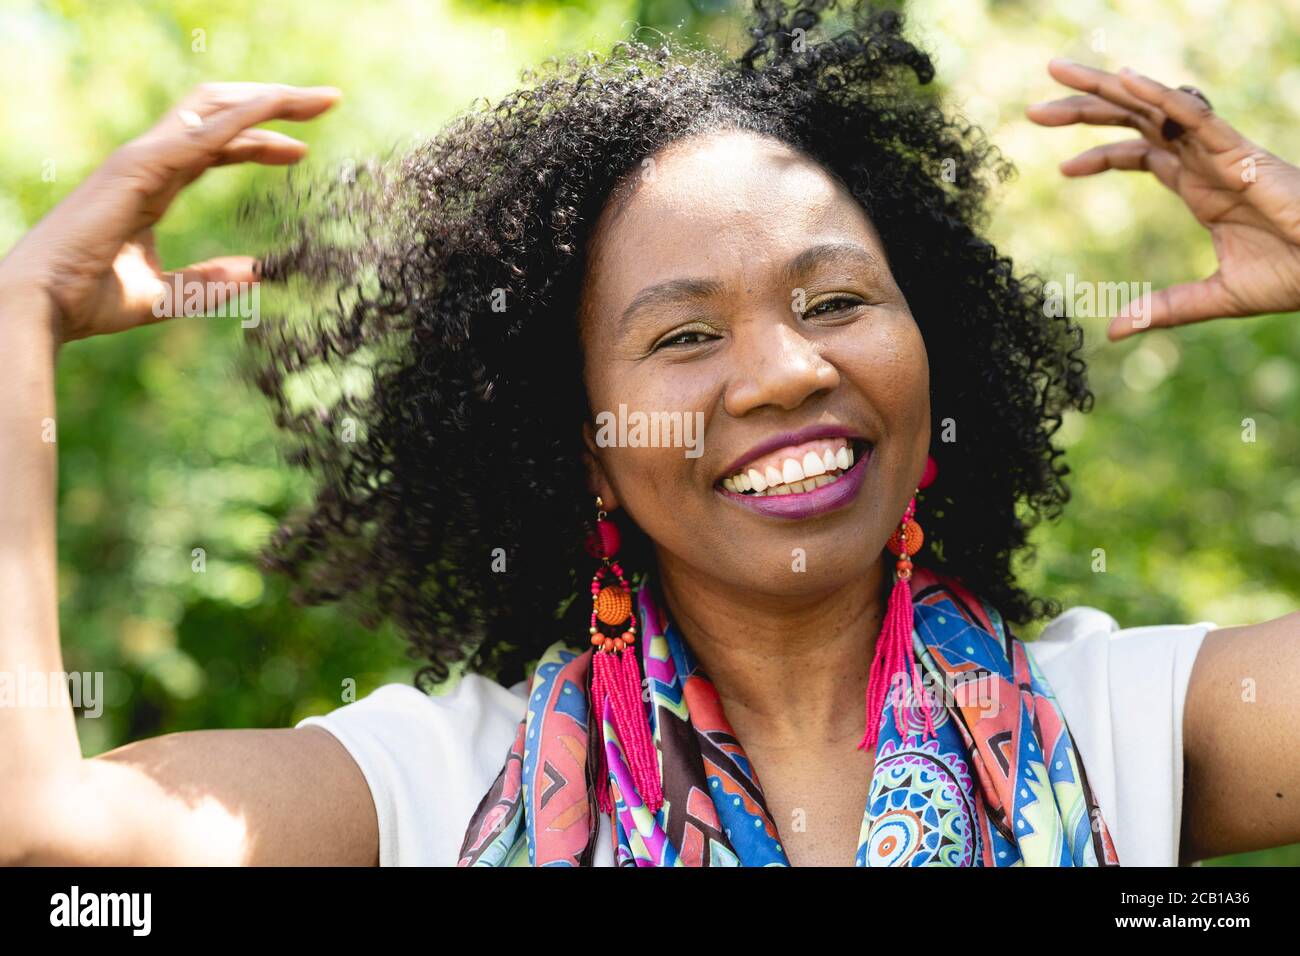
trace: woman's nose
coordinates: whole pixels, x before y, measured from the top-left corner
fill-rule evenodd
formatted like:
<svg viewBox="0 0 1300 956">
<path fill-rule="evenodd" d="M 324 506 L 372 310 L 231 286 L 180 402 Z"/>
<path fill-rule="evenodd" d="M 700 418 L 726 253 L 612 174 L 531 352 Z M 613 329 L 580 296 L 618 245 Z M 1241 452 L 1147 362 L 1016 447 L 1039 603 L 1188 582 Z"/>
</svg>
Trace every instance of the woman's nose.
<svg viewBox="0 0 1300 956">
<path fill-rule="evenodd" d="M 787 410 L 794 410 L 813 395 L 832 390 L 839 384 L 839 376 L 835 367 L 821 355 L 815 343 L 799 330 L 783 322 L 751 323 L 738 334 L 733 352 L 738 367 L 733 370 L 724 403 L 727 413 L 737 417 L 763 406 L 772 406 Z"/>
</svg>

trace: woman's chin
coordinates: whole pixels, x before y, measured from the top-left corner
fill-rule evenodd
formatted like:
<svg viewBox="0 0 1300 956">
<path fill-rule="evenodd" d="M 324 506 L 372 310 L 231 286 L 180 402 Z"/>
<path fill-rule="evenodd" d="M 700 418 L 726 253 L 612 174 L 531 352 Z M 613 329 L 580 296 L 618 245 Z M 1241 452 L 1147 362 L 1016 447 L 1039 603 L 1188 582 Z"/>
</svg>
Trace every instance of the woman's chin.
<svg viewBox="0 0 1300 956">
<path fill-rule="evenodd" d="M 766 546 L 739 550 L 750 557 L 745 567 L 726 570 L 714 569 L 712 573 L 731 585 L 739 593 L 757 598 L 787 599 L 830 592 L 861 582 L 869 577 L 874 563 L 871 556 L 856 548 L 850 551 L 842 547 L 819 547 L 811 545 L 807 547 L 773 548 Z"/>
</svg>

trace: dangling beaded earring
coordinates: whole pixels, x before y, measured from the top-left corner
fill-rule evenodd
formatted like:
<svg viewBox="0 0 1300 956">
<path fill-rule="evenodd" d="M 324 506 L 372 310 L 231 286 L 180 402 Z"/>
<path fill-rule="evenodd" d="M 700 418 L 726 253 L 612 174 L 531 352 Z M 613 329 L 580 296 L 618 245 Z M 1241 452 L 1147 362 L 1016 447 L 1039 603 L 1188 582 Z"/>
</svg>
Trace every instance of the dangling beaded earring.
<svg viewBox="0 0 1300 956">
<path fill-rule="evenodd" d="M 630 588 L 619 563 L 615 560 L 621 541 L 617 527 L 608 517 L 598 496 L 596 530 L 588 536 L 587 551 L 602 561 L 591 582 L 592 610 L 589 631 L 593 651 L 591 669 L 591 700 L 599 725 L 608 699 L 615 731 L 622 748 L 636 791 L 651 812 L 658 812 L 664 802 L 656 753 L 642 697 L 642 680 L 636 652 L 637 629 Z M 609 791 L 609 774 L 605 749 L 601 746 L 595 782 L 597 802 L 603 812 L 612 812 L 613 804 Z"/>
<path fill-rule="evenodd" d="M 895 723 L 905 737 L 904 705 L 909 677 L 913 695 L 921 706 L 924 722 L 922 741 L 935 734 L 931 701 L 921 699 L 922 687 L 912 643 L 914 612 L 910 584 L 913 568 L 912 558 L 924 544 L 924 534 L 916 519 L 916 494 L 933 483 L 938 469 L 933 457 L 928 457 L 920 482 L 887 546 L 898 559 L 895 565 L 895 582 L 889 598 L 882 628 L 876 644 L 870 672 L 866 703 L 866 730 L 858 749 L 875 752 L 886 700 L 892 685 L 894 689 Z"/>
</svg>

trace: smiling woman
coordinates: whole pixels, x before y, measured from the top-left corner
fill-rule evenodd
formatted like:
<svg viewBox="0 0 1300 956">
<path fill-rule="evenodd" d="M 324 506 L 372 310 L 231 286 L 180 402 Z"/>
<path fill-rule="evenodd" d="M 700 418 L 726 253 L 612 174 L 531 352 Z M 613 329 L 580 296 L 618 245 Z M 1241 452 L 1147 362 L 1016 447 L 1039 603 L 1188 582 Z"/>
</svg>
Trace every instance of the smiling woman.
<svg viewBox="0 0 1300 956">
<path fill-rule="evenodd" d="M 499 679 L 516 681 L 541 650 L 581 624 L 580 606 L 557 620 L 555 608 L 583 586 L 582 545 L 596 492 L 586 462 L 603 465 L 630 569 L 647 570 L 666 551 L 706 567 L 722 560 L 736 585 L 753 588 L 758 567 L 776 589 L 827 587 L 833 570 L 777 584 L 796 536 L 814 536 L 813 550 L 837 537 L 833 527 L 786 529 L 764 546 L 763 564 L 735 545 L 740 513 L 711 494 L 729 463 L 779 431 L 834 425 L 875 448 L 876 475 L 851 531 L 884 543 L 932 451 L 940 477 L 927 494 L 928 566 L 960 577 L 1015 622 L 1057 610 L 1017 586 L 1010 564 L 1038 518 L 1056 514 L 1067 498 L 1062 455 L 1050 442 L 1064 409 L 1089 407 L 1079 329 L 1069 317 L 1048 317 L 1039 281 L 1020 277 L 977 230 L 989 181 L 1010 172 L 980 134 L 914 92 L 933 73 L 927 57 L 903 39 L 897 14 L 863 15 L 861 30 L 795 54 L 775 6 L 752 49 L 740 59 L 623 43 L 609 57 L 560 64 L 528 90 L 463 117 L 358 197 L 357 184 L 336 185 L 339 200 L 318 203 L 319 223 L 290 215 L 296 242 L 264 260 L 267 280 L 326 279 L 344 289 L 349 307 L 282 341 L 284 323 L 264 322 L 269 352 L 258 379 L 302 441 L 297 454 L 330 483 L 317 511 L 284 530 L 271 551 L 273 564 L 304 581 L 304 598 L 358 594 L 404 625 L 439 680 L 466 654 Z M 582 425 L 622 404 L 633 410 L 705 412 L 704 455 L 696 461 L 620 448 L 594 456 Z M 327 415 L 293 404 L 291 387 L 301 369 L 373 349 L 400 357 L 382 367 L 370 398 L 344 397 Z M 370 441 L 340 444 L 334 432 L 346 416 L 367 423 Z M 488 554 L 498 546 L 510 551 L 509 573 L 491 573 Z M 356 249 L 352 235 L 389 237 L 382 249 Z M 347 294 L 359 276 L 370 293 L 354 304 Z M 844 549 L 822 549 L 821 561 L 845 563 Z M 335 209 L 353 217 L 341 244 Z M 860 573 L 876 560 L 863 552 L 850 559 Z M 930 441 L 943 424 L 958 440 Z M 358 537 L 370 559 L 355 561 Z"/>
<path fill-rule="evenodd" d="M 9 715 L 3 847 L 15 859 L 561 865 L 1075 866 L 1161 864 L 1300 839 L 1300 768 L 1273 758 L 1300 746 L 1296 617 L 1225 631 L 1206 623 L 1121 631 L 1109 615 L 1026 592 L 1011 570 L 1031 528 L 1068 501 L 1057 431 L 1064 411 L 1090 407 L 1078 327 L 981 235 L 987 186 L 1009 170 L 980 134 L 916 90 L 934 73 L 894 13 L 849 7 L 849 29 L 819 35 L 819 4 L 757 3 L 750 47 L 740 58 L 632 43 L 546 71 L 520 92 L 468 113 L 375 179 L 287 199 L 288 240 L 262 258 L 190 267 L 214 283 L 253 274 L 325 303 L 304 323 L 264 314 L 249 369 L 320 488 L 313 507 L 285 523 L 265 553 L 308 603 L 348 600 L 404 629 L 431 684 L 468 669 L 444 696 L 397 684 L 286 731 L 234 731 L 163 737 L 82 762 L 64 725 Z M 1144 139 L 1071 160 L 1070 174 L 1143 167 L 1179 192 L 1219 241 L 1222 271 L 1198 290 L 1170 289 L 1117 318 L 1112 333 L 1300 305 L 1300 172 L 1243 139 L 1192 95 L 1140 78 L 1054 62 L 1053 76 L 1086 94 L 1034 108 L 1037 122 L 1135 126 Z M 333 91 L 208 89 L 183 106 L 202 123 L 164 121 L 85 187 L 125 205 L 114 221 L 85 198 L 57 211 L 0 269 L 15 302 L 44 318 L 21 344 L 39 378 L 51 343 L 150 321 L 143 289 L 125 296 L 111 257 L 153 223 L 175 191 L 215 158 L 292 161 L 300 147 L 247 130 L 270 117 L 309 118 L 333 103 Z M 0 646 L 55 667 L 51 580 L 13 567 L 1 583 L 36 623 Z M 690 450 L 607 426 L 630 413 L 698 424 Z M 302 403 L 303 377 L 361 369 L 370 387 Z M 1274 174 L 1247 191 L 1226 177 L 1246 153 Z M 211 843 L 212 804 L 177 797 L 199 787 L 239 838 Z M 90 794 L 114 822 L 109 835 L 74 812 Z M 38 488 L 50 455 L 29 442 L 25 484 Z M 87 265 L 84 243 L 54 242 L 98 229 L 105 254 Z M 1234 691 L 1243 672 L 1259 682 L 1259 705 L 1243 708 Z M 1047 617 L 1043 638 L 1026 646 L 1011 626 Z M 43 390 L 8 396 L 23 413 L 41 414 Z M 21 527 L 42 554 L 53 549 L 46 529 Z M 65 248 L 51 272 L 30 250 Z"/>
</svg>

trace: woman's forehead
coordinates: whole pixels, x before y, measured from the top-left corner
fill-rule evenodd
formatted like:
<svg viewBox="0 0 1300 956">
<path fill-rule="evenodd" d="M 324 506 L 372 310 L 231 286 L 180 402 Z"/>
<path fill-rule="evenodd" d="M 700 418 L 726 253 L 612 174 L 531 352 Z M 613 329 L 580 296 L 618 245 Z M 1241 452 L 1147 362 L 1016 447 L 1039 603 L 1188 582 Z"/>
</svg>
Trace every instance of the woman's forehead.
<svg viewBox="0 0 1300 956">
<path fill-rule="evenodd" d="M 815 161 L 775 139 L 746 131 L 725 131 L 693 137 L 660 151 L 633 173 L 635 180 L 606 211 L 594 240 L 589 292 L 616 299 L 636 294 L 633 286 L 686 274 L 752 272 L 768 265 L 778 268 L 808 249 L 830 243 L 857 243 L 880 255 L 877 237 L 860 205 L 837 180 Z"/>
</svg>

